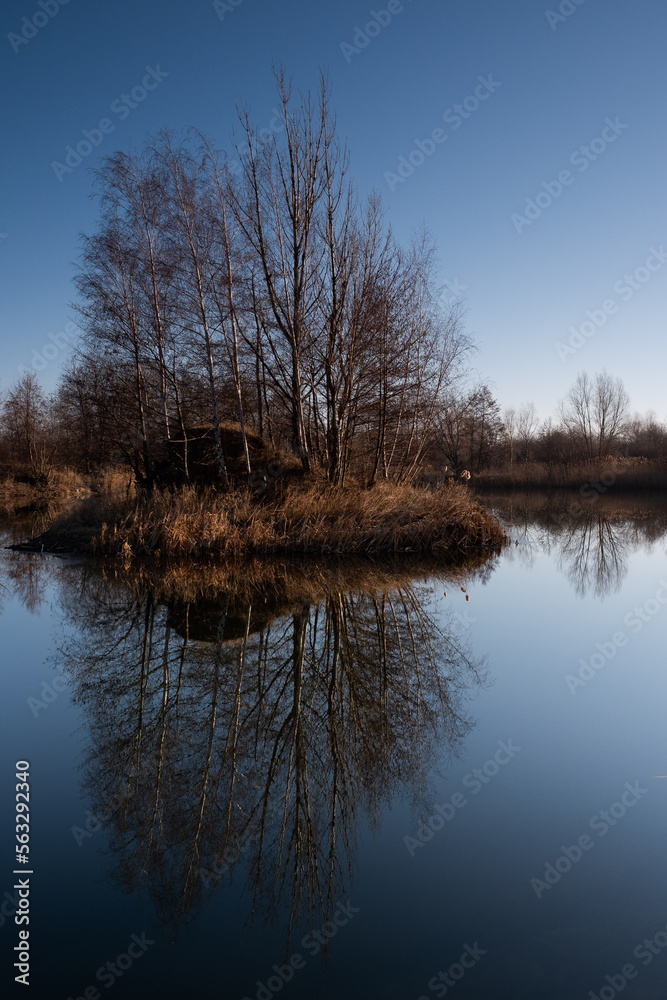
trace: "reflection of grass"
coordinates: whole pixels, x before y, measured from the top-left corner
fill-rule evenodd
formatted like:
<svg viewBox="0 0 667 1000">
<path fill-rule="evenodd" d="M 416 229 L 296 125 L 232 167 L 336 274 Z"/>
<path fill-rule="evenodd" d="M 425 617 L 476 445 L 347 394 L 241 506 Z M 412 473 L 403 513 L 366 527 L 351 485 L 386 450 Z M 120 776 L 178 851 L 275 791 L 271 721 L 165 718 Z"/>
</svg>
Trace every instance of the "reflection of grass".
<svg viewBox="0 0 667 1000">
<path fill-rule="evenodd" d="M 102 493 L 85 501 L 36 540 L 47 549 L 84 548 L 99 554 L 132 558 L 148 555 L 168 557 L 238 557 L 254 554 L 380 555 L 389 553 L 430 552 L 446 557 L 499 549 L 505 542 L 504 531 L 464 486 L 446 486 L 434 491 L 387 484 L 368 490 L 335 488 L 301 482 L 288 484 L 270 498 L 259 500 L 243 488 L 227 494 L 190 487 L 131 497 L 119 490 Z"/>
<path fill-rule="evenodd" d="M 70 469 L 52 470 L 42 481 L 37 479 L 26 471 L 12 475 L 6 474 L 0 477 L 0 509 L 7 511 L 17 508 L 82 497 L 91 494 L 87 478 Z"/>
<path fill-rule="evenodd" d="M 479 555 L 456 566 L 443 567 L 441 562 L 422 558 L 384 560 L 380 563 L 357 559 L 311 560 L 259 558 L 221 564 L 207 564 L 191 560 L 156 564 L 154 560 L 125 563 L 107 560 L 91 564 L 91 571 L 101 574 L 106 581 L 131 593 L 139 605 L 149 591 L 157 603 L 169 607 L 169 623 L 179 635 L 201 642 L 234 642 L 261 631 L 276 619 L 300 613 L 306 605 L 317 606 L 329 599 L 351 594 L 373 596 L 412 593 L 417 580 L 428 580 L 429 587 L 445 581 L 453 587 L 469 583 L 492 557 Z M 224 630 L 219 631 L 224 606 Z"/>
<path fill-rule="evenodd" d="M 659 460 L 611 458 L 594 462 L 575 465 L 548 465 L 540 463 L 519 464 L 509 468 L 487 471 L 474 478 L 475 487 L 483 490 L 506 489 L 528 490 L 535 489 L 577 489 L 587 487 L 591 493 L 595 488 L 593 484 L 600 483 L 602 492 L 630 492 L 644 490 L 667 490 L 667 465 Z"/>
<path fill-rule="evenodd" d="M 57 518 L 62 516 L 71 506 L 71 501 L 61 498 L 50 499 L 44 497 L 38 502 L 30 502 L 26 504 L 5 504 L 0 501 L 0 532 L 4 536 L 5 542 L 18 545 L 27 537 L 33 537 L 46 530 Z"/>
<path fill-rule="evenodd" d="M 546 494 L 542 492 L 530 491 L 489 492 L 484 494 L 484 503 L 495 513 L 503 519 L 532 520 L 536 523 L 570 526 L 595 516 L 607 521 L 647 521 L 663 523 L 667 520 L 667 499 L 652 492 L 617 495 L 602 495 L 588 492 L 560 490 Z"/>
<path fill-rule="evenodd" d="M 202 601 L 219 601 L 222 594 L 229 594 L 237 604 L 257 602 L 270 607 L 281 605 L 292 607 L 302 603 L 318 603 L 333 593 L 363 593 L 386 592 L 413 585 L 417 579 L 431 582 L 445 580 L 453 584 L 466 584 L 488 565 L 492 554 L 479 552 L 445 566 L 440 559 L 413 555 L 396 559 L 369 560 L 356 558 L 320 560 L 291 558 L 283 559 L 258 557 L 236 561 L 205 563 L 188 559 L 157 563 L 153 560 L 136 560 L 128 564 L 117 560 L 105 560 L 91 566 L 91 570 L 101 573 L 106 580 L 130 589 L 138 597 L 150 589 L 158 602 L 192 604 Z"/>
</svg>

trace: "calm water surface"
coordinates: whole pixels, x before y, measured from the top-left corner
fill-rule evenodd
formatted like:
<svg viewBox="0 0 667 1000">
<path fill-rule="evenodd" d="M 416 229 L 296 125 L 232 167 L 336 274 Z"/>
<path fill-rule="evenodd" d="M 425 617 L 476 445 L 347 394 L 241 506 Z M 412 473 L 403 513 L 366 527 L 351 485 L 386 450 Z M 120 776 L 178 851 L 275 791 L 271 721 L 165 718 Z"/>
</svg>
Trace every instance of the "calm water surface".
<svg viewBox="0 0 667 1000">
<path fill-rule="evenodd" d="M 31 769 L 31 996 L 52 1000 L 98 995 L 221 998 L 485 998 L 664 998 L 667 994 L 667 744 L 666 733 L 667 509 L 654 500 L 576 505 L 502 497 L 489 500 L 510 527 L 513 544 L 486 564 L 442 572 L 427 566 L 250 566 L 240 572 L 224 568 L 130 569 L 1 552 L 2 895 L 3 991 L 13 985 L 13 828 L 14 762 L 26 758 Z"/>
</svg>

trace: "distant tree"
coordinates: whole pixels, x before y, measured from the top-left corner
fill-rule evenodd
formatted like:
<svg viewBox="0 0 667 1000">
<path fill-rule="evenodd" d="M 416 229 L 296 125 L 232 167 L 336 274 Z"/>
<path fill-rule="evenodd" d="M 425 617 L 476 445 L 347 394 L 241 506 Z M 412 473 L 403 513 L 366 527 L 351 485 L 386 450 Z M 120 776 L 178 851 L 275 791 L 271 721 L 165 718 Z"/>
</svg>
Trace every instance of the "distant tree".
<svg viewBox="0 0 667 1000">
<path fill-rule="evenodd" d="M 127 412 L 131 413 L 132 403 L 118 374 L 117 367 L 107 362 L 105 366 L 98 358 L 92 364 L 82 355 L 63 370 L 54 400 L 53 413 L 58 428 L 59 454 L 67 464 L 89 474 L 98 466 L 119 457 L 131 465 L 134 451 L 132 444 L 136 439 L 134 423 L 127 420 Z"/>
<path fill-rule="evenodd" d="M 564 427 L 581 456 L 587 460 L 599 459 L 610 453 L 621 434 L 628 411 L 629 397 L 620 378 L 613 378 L 605 370 L 591 377 L 586 373 L 580 373 L 559 407 L 560 416 Z"/>
<path fill-rule="evenodd" d="M 534 452 L 536 460 L 545 464 L 549 470 L 558 465 L 565 465 L 572 459 L 573 451 L 571 439 L 562 425 L 557 425 L 550 416 L 542 425 L 534 443 Z"/>
<path fill-rule="evenodd" d="M 29 466 L 34 475 L 44 472 L 47 459 L 48 404 L 36 375 L 28 371 L 11 390 L 7 392 L 2 408 L 2 418 L 3 428 L 8 440 L 13 459 Z"/>
<path fill-rule="evenodd" d="M 517 450 L 519 459 L 526 464 L 530 457 L 530 449 L 535 437 L 536 432 L 539 426 L 539 421 L 533 402 L 522 403 L 517 414 L 516 425 Z"/>
<path fill-rule="evenodd" d="M 509 408 L 504 411 L 502 417 L 502 436 L 505 444 L 507 455 L 507 460 L 510 467 L 513 467 L 516 452 L 517 434 L 517 416 L 515 408 Z"/>
<path fill-rule="evenodd" d="M 667 459 L 667 424 L 660 423 L 654 412 L 650 411 L 645 417 L 636 414 L 628 422 L 625 436 L 628 455 L 634 457 L 645 457 L 651 459 Z"/>
</svg>

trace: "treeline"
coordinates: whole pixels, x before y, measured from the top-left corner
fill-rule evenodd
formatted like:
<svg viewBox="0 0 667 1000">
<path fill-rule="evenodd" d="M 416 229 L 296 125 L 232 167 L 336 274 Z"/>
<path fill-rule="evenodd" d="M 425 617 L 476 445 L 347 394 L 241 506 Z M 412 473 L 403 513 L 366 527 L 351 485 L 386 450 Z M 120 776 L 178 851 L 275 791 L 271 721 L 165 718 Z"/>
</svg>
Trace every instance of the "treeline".
<svg viewBox="0 0 667 1000">
<path fill-rule="evenodd" d="M 382 451 L 383 461 L 376 467 L 376 449 L 369 446 L 369 433 L 348 441 L 347 460 L 339 480 L 349 470 L 414 481 L 439 479 L 466 469 L 477 475 L 496 471 L 526 482 L 552 472 L 562 476 L 572 469 L 613 460 L 627 463 L 629 468 L 645 462 L 663 467 L 667 464 L 667 426 L 653 414 L 630 414 L 627 394 L 621 381 L 602 371 L 594 376 L 579 375 L 553 418 L 540 421 L 533 403 L 502 411 L 485 383 L 455 393 L 450 382 L 420 429 L 418 444 L 395 433 L 400 419 L 408 420 L 395 413 L 392 427 L 401 447 Z M 147 475 L 141 438 L 131 417 L 129 395 L 113 402 L 118 386 L 109 369 L 107 382 L 90 367 L 92 381 L 86 381 L 80 369 L 85 362 L 77 361 L 66 371 L 56 392 L 47 398 L 34 374 L 28 373 L 0 397 L 0 472 L 22 473 L 33 481 L 47 481 L 53 468 L 67 466 L 89 474 L 108 464 L 131 465 L 140 481 Z M 260 424 L 259 412 L 244 406 L 242 416 L 251 444 L 257 440 L 255 431 L 266 433 L 277 449 L 290 445 L 287 411 L 277 405 L 261 412 L 265 427 Z M 196 430 L 195 420 L 206 420 L 206 399 L 193 393 L 189 398 L 187 420 L 170 427 L 170 437 L 161 442 L 179 446 L 178 430 L 206 435 L 209 444 L 213 444 L 210 424 Z M 215 391 L 219 417 L 234 418 L 228 395 Z M 239 446 L 238 419 L 233 425 L 237 438 L 229 433 L 229 424 L 221 423 L 221 436 Z M 147 430 L 156 427 L 155 409 L 145 408 Z M 188 451 L 172 452 L 172 462 L 166 466 L 174 474 L 174 454 L 182 463 Z M 164 473 L 166 462 L 155 457 L 152 469 Z M 321 464 L 323 455 L 315 449 L 314 461 Z M 198 398 L 202 409 L 194 408 L 194 399 Z M 191 447 L 193 452 L 198 439 L 193 436 Z"/>
<path fill-rule="evenodd" d="M 431 461 L 441 466 L 446 463 L 454 473 L 466 468 L 474 474 L 497 470 L 510 471 L 520 479 L 529 466 L 538 466 L 545 472 L 602 463 L 607 459 L 667 463 L 667 425 L 652 414 L 631 414 L 629 398 L 622 381 L 603 371 L 592 376 L 580 372 L 553 416 L 541 421 L 532 402 L 502 411 L 487 385 L 478 385 L 469 390 L 448 395 L 436 418 L 436 432 L 429 454 Z"/>
<path fill-rule="evenodd" d="M 338 139 L 324 79 L 317 97 L 294 95 L 282 74 L 276 76 L 283 127 L 266 138 L 242 112 L 243 137 L 234 171 L 206 137 L 196 132 L 180 141 L 164 130 L 137 152 L 118 152 L 106 159 L 95 176 L 99 215 L 96 232 L 83 237 L 75 284 L 79 295 L 74 305 L 82 335 L 76 359 L 64 373 L 48 414 L 60 457 L 85 469 L 113 460 L 130 463 L 139 482 L 150 484 L 162 477 L 190 478 L 189 457 L 196 441 L 209 441 L 218 480 L 225 488 L 231 475 L 224 428 L 237 428 L 244 474 L 253 471 L 249 431 L 278 449 L 293 453 L 304 471 L 319 467 L 331 483 L 341 483 L 352 473 L 370 484 L 378 478 L 412 479 L 430 445 L 444 397 L 463 375 L 471 343 L 462 331 L 458 311 L 442 304 L 436 287 L 434 249 L 425 236 L 404 248 L 393 237 L 376 196 L 361 200 L 348 176 L 348 151 Z M 28 422 L 43 405 L 35 380 L 24 378 L 5 406 L 5 429 L 24 459 L 39 462 L 38 437 L 15 412 L 23 407 Z"/>
<path fill-rule="evenodd" d="M 667 425 L 651 412 L 645 415 L 631 414 L 629 398 L 621 379 L 602 371 L 592 376 L 581 372 L 560 403 L 555 417 L 539 422 L 533 403 L 503 412 L 498 438 L 498 446 L 493 465 L 512 469 L 534 463 L 550 468 L 602 463 L 606 460 L 646 460 L 660 464 L 667 462 Z"/>
</svg>

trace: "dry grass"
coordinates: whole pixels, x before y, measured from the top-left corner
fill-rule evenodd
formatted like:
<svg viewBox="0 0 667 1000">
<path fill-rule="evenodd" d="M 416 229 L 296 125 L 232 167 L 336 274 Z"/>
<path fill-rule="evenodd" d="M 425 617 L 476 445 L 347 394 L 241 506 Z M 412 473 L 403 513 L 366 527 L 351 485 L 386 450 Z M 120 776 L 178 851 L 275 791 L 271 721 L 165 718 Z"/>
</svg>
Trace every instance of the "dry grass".
<svg viewBox="0 0 667 1000">
<path fill-rule="evenodd" d="M 499 550 L 507 539 L 499 525 L 463 486 L 445 486 L 432 492 L 408 486 L 383 485 L 370 490 L 334 488 L 305 481 L 289 483 L 271 499 L 257 500 L 246 488 L 226 494 L 189 487 L 133 497 L 118 491 L 96 496 L 84 502 L 35 541 L 49 550 L 88 549 L 97 554 L 131 559 L 147 556 L 178 558 L 242 557 L 258 554 L 316 554 L 336 556 L 376 556 L 401 553 L 431 553 L 447 557 Z"/>
<path fill-rule="evenodd" d="M 91 488 L 93 492 L 103 495 L 107 495 L 119 498 L 133 495 L 134 489 L 134 474 L 129 467 L 108 466 L 102 469 L 91 479 Z"/>
<path fill-rule="evenodd" d="M 433 493 L 406 487 L 383 487 L 365 492 L 294 484 L 271 502 L 259 503 L 246 491 L 237 491 L 230 495 L 184 489 L 175 494 L 158 493 L 133 505 L 131 511 L 115 511 L 94 541 L 95 551 L 112 555 L 225 556 L 280 552 L 340 555 L 441 551 L 459 551 L 502 544 L 502 533 L 487 513 L 461 488 L 444 488 Z"/>
</svg>

